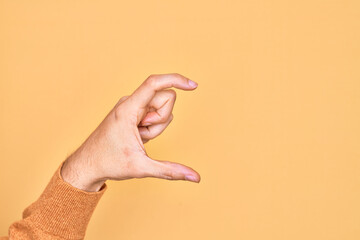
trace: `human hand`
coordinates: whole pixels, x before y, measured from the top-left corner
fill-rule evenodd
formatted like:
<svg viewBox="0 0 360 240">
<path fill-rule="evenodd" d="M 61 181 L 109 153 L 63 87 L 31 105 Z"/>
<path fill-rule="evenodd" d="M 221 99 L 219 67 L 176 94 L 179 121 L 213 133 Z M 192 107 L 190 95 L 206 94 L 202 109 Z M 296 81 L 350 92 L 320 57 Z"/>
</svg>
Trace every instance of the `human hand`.
<svg viewBox="0 0 360 240">
<path fill-rule="evenodd" d="M 94 131 L 76 151 L 66 159 L 62 168 L 61 173 L 64 180 L 73 186 L 86 191 L 98 191 L 106 180 L 122 180 L 134 178 L 141 178 L 150 177 L 161 178 L 171 180 L 186 180 L 196 182 L 200 182 L 200 175 L 190 167 L 177 163 L 152 159 L 147 154 L 143 144 L 161 134 L 173 119 L 172 111 L 176 97 L 176 92 L 171 89 L 166 89 L 172 87 L 184 90 L 193 90 L 197 87 L 196 83 L 179 74 L 164 74 L 160 75 L 151 75 L 129 96 L 123 96 Z"/>
</svg>

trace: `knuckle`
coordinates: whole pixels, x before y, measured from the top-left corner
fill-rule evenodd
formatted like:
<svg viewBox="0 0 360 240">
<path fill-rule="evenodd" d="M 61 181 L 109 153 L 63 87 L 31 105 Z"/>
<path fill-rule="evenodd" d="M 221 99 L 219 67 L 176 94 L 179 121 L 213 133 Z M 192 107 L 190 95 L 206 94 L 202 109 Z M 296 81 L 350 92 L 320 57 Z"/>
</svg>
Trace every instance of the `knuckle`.
<svg viewBox="0 0 360 240">
<path fill-rule="evenodd" d="M 150 87 L 155 87 L 156 82 L 157 78 L 157 77 L 158 76 L 153 74 L 149 76 L 146 80 L 146 84 Z"/>
<path fill-rule="evenodd" d="M 170 99 L 175 100 L 176 98 L 176 91 L 172 89 L 169 89 L 168 91 L 169 97 Z"/>
<path fill-rule="evenodd" d="M 182 75 L 178 73 L 173 73 L 171 74 L 175 77 L 181 77 Z"/>
<path fill-rule="evenodd" d="M 163 178 L 164 177 L 166 179 L 174 179 L 174 175 L 172 171 L 168 170 L 163 170 L 161 174 Z"/>
<path fill-rule="evenodd" d="M 162 122 L 166 122 L 168 118 L 166 115 L 162 115 L 160 116 L 159 117 L 159 121 Z"/>
<path fill-rule="evenodd" d="M 113 111 L 114 111 L 117 116 L 121 111 L 122 113 L 125 103 L 125 101 L 130 97 L 128 96 L 124 96 L 120 98 L 114 107 Z"/>
<path fill-rule="evenodd" d="M 123 118 L 124 113 L 126 110 L 125 111 L 125 106 L 124 102 L 122 102 L 118 104 L 114 110 L 114 112 L 115 120 L 119 120 L 119 119 Z"/>
<path fill-rule="evenodd" d="M 172 73 L 173 77 L 180 81 L 183 81 L 184 79 L 188 79 L 182 75 L 178 73 L 173 73 L 173 75 Z"/>
<path fill-rule="evenodd" d="M 119 103 L 121 103 L 125 101 L 129 96 L 124 96 L 119 99 Z"/>
<path fill-rule="evenodd" d="M 118 107 L 117 107 L 114 112 L 114 114 L 115 120 L 119 120 L 121 118 L 122 114 Z"/>
</svg>

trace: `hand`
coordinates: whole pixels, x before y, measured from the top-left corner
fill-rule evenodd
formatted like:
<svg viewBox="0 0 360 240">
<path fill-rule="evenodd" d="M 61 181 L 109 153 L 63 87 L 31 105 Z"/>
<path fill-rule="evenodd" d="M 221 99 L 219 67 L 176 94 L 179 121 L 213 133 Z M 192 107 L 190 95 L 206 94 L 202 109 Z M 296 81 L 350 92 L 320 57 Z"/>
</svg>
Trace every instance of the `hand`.
<svg viewBox="0 0 360 240">
<path fill-rule="evenodd" d="M 161 178 L 171 180 L 186 180 L 196 182 L 200 182 L 200 175 L 191 168 L 178 163 L 151 159 L 147 154 L 143 144 L 161 134 L 173 119 L 172 110 L 175 102 L 176 92 L 171 89 L 166 89 L 173 87 L 184 90 L 194 90 L 198 84 L 178 74 L 164 74 L 162 75 L 151 75 L 129 96 L 122 97 L 101 123 L 79 148 L 71 155 L 67 158 L 62 168 L 61 173 L 64 180 L 75 187 L 87 191 L 98 191 L 106 180 L 122 180 L 134 178 L 141 178 L 150 177 Z"/>
</svg>

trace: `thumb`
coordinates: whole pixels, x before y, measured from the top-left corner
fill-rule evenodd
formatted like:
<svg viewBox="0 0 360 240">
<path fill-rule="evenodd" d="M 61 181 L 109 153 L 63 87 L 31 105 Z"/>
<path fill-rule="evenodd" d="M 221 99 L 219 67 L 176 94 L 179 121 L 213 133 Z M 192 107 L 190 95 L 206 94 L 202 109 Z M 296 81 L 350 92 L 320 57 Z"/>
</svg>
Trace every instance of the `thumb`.
<svg viewBox="0 0 360 240">
<path fill-rule="evenodd" d="M 156 160 L 149 158 L 147 172 L 147 176 L 152 177 L 165 179 L 172 180 L 185 180 L 199 183 L 200 181 L 200 176 L 196 171 L 189 167 L 178 163 L 166 161 L 162 161 Z"/>
</svg>

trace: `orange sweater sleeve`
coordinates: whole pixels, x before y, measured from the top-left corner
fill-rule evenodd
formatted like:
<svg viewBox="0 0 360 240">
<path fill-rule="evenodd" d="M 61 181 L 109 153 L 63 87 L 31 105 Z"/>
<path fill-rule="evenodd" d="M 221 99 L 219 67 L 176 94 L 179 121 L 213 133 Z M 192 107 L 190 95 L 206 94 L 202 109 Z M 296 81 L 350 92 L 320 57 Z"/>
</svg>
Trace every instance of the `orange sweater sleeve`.
<svg viewBox="0 0 360 240">
<path fill-rule="evenodd" d="M 9 228 L 9 236 L 0 239 L 19 240 L 39 239 L 46 240 L 50 239 L 69 240 L 84 239 L 86 229 L 92 214 L 95 209 L 97 204 L 107 188 L 105 183 L 98 192 L 87 192 L 74 187 L 63 180 L 60 173 L 63 162 L 56 171 L 52 178 L 39 198 L 24 210 L 22 219 L 12 224 Z"/>
</svg>

